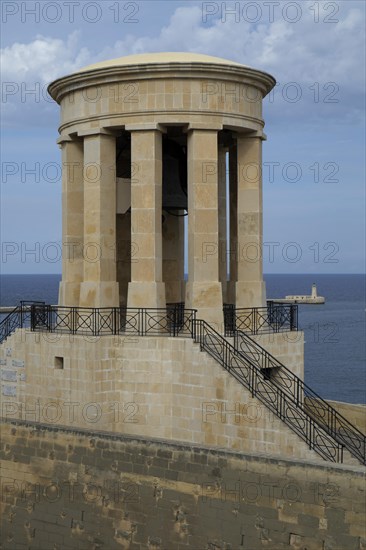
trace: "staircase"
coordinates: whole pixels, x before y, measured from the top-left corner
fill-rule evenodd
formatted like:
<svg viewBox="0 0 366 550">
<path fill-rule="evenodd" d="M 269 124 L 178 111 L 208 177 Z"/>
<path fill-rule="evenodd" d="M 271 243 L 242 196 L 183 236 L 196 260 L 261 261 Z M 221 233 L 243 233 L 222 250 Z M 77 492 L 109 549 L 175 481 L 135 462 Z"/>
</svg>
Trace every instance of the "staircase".
<svg viewBox="0 0 366 550">
<path fill-rule="evenodd" d="M 366 437 L 345 418 L 313 391 L 280 362 L 246 334 L 239 331 L 235 334 L 234 345 L 230 344 L 226 339 L 203 320 L 196 320 L 195 341 L 199 343 L 201 351 L 205 351 L 211 356 L 254 396 L 269 409 L 298 435 L 313 450 L 324 459 L 334 462 L 343 462 L 345 449 L 362 464 L 366 464 L 365 449 Z M 274 376 L 271 370 L 276 370 Z"/>
<path fill-rule="evenodd" d="M 366 436 L 362 433 L 285 366 L 244 332 L 239 330 L 234 330 L 234 345 L 216 331 L 204 320 L 196 320 L 194 310 L 170 308 L 159 310 L 117 308 L 88 310 L 84 309 L 48 306 L 43 302 L 21 302 L 0 324 L 0 344 L 17 329 L 30 327 L 31 331 L 63 332 L 76 334 L 91 330 L 94 335 L 127 334 L 184 337 L 190 337 L 207 353 L 212 357 L 255 397 L 287 425 L 313 450 L 324 459 L 334 462 L 344 462 L 344 450 L 362 464 L 366 464 L 365 452 L 366 448 Z M 125 323 L 119 322 L 122 317 Z"/>
<path fill-rule="evenodd" d="M 335 409 L 324 400 L 289 369 L 245 333 L 241 331 L 237 331 L 234 338 L 234 346 L 236 350 L 258 368 L 266 373 L 273 384 L 282 391 L 301 409 L 316 422 L 324 428 L 326 432 L 347 449 L 360 463 L 365 463 L 365 435 L 363 434 Z"/>
<path fill-rule="evenodd" d="M 45 307 L 45 302 L 25 301 L 21 301 L 19 306 L 16 306 L 0 323 L 0 345 L 16 330 L 19 328 L 26 328 L 31 326 L 31 315 L 32 305 L 36 306 Z"/>
</svg>

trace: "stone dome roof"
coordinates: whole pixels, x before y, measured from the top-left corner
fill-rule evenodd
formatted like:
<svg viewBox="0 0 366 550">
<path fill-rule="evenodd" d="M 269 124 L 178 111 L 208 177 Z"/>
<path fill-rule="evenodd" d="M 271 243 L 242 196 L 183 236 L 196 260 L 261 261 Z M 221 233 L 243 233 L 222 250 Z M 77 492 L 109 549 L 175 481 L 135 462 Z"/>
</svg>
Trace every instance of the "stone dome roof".
<svg viewBox="0 0 366 550">
<path fill-rule="evenodd" d="M 161 52 L 157 53 L 147 53 L 131 55 L 117 58 L 96 63 L 82 68 L 77 71 L 79 73 L 94 70 L 123 66 L 144 64 L 169 63 L 202 63 L 228 65 L 239 67 L 245 67 L 245 65 L 229 60 L 198 53 L 184 52 Z"/>
<path fill-rule="evenodd" d="M 99 62 L 79 69 L 71 74 L 59 78 L 50 83 L 48 91 L 52 98 L 59 103 L 64 95 L 78 89 L 88 86 L 98 85 L 102 82 L 111 84 L 129 79 L 141 80 L 154 77 L 159 78 L 174 78 L 181 75 L 190 78 L 222 78 L 224 74 L 230 79 L 235 78 L 260 88 L 264 96 L 275 86 L 275 79 L 267 73 L 237 62 L 221 58 L 198 53 L 184 52 L 156 52 L 131 55 Z"/>
</svg>

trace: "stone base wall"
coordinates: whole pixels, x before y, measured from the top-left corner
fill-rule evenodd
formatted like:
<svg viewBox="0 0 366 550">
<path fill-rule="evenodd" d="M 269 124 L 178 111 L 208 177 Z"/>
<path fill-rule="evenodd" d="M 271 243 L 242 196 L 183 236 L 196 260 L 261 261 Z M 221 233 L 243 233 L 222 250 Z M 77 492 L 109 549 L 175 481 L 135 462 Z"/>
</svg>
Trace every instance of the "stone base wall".
<svg viewBox="0 0 366 550">
<path fill-rule="evenodd" d="M 245 452 L 256 452 L 289 457 L 323 461 L 304 442 L 212 358 L 189 339 L 160 337 L 103 337 L 94 339 L 78 336 L 30 332 L 23 329 L 15 332 L 2 346 L 2 414 L 5 418 L 27 420 L 56 425 L 66 425 L 148 437 L 153 437 Z M 302 342 L 290 344 L 301 357 Z"/>
<path fill-rule="evenodd" d="M 148 437 L 155 437 L 240 451 L 266 453 L 281 456 L 321 460 L 305 443 L 213 359 L 189 338 L 145 337 L 104 337 L 94 339 L 78 336 L 30 332 L 23 329 L 14 333 L 2 347 L 2 414 L 5 418 L 28 420 L 56 425 L 66 425 Z"/>
<path fill-rule="evenodd" d="M 251 336 L 256 342 L 264 348 L 283 364 L 292 371 L 295 375 L 304 380 L 304 333 L 301 331 L 294 331 L 292 332 L 284 332 L 278 333 L 262 334 Z"/>
<path fill-rule="evenodd" d="M 163 441 L 9 421 L 2 424 L 1 468 L 2 480 L 2 550 L 73 550 L 77 548 L 91 550 L 257 550 L 364 550 L 366 546 L 365 531 L 365 487 L 364 468 L 358 467 L 316 463 L 243 453 L 237 453 Z"/>
</svg>

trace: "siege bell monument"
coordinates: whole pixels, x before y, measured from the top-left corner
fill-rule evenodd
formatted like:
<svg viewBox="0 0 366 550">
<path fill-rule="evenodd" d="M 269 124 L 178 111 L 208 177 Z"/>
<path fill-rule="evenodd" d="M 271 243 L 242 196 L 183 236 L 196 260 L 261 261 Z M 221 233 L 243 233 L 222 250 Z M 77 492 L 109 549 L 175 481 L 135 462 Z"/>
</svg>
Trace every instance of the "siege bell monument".
<svg viewBox="0 0 366 550">
<path fill-rule="evenodd" d="M 225 302 L 241 307 L 265 306 L 266 299 L 260 250 L 262 245 L 262 187 L 261 174 L 263 130 L 262 101 L 275 84 L 274 78 L 268 74 L 224 59 L 193 53 L 154 53 L 128 56 L 95 64 L 53 82 L 49 87 L 50 94 L 61 106 L 60 144 L 63 164 L 63 237 L 64 255 L 58 305 L 93 307 L 145 307 L 164 308 L 167 303 L 185 302 L 185 307 L 198 309 L 198 316 L 223 327 L 222 307 Z M 184 228 L 183 217 L 188 214 L 188 281 L 184 284 Z M 131 261 L 126 261 L 126 250 L 131 250 Z"/>
<path fill-rule="evenodd" d="M 304 383 L 304 334 L 297 326 L 297 305 L 267 301 L 261 259 L 262 237 L 262 184 L 261 175 L 263 131 L 262 101 L 276 83 L 271 75 L 234 62 L 193 53 L 157 53 L 124 57 L 92 65 L 50 83 L 49 92 L 62 108 L 58 143 L 62 150 L 62 222 L 63 262 L 58 305 L 23 301 L 0 322 L 0 364 L 2 406 L 0 463 L 3 480 L 0 504 L 4 550 L 86 548 L 95 550 L 238 549 L 365 548 L 364 466 L 366 462 L 363 407 L 326 401 Z"/>
</svg>

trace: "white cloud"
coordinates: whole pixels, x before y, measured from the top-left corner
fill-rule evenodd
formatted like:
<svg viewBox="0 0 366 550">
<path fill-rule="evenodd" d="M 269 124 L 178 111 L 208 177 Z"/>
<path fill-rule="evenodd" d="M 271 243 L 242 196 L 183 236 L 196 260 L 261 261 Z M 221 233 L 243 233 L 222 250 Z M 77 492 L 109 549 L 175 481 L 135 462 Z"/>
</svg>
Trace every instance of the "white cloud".
<svg viewBox="0 0 366 550">
<path fill-rule="evenodd" d="M 297 117 L 304 115 L 308 116 L 309 106 L 314 100 L 314 92 L 308 89 L 315 82 L 319 82 L 323 100 L 327 91 L 321 88 L 326 82 L 334 82 L 340 89 L 336 96 L 340 101 L 336 104 L 327 106 L 326 110 L 312 109 L 314 116 L 318 116 L 359 117 L 363 106 L 363 62 L 364 40 L 363 32 L 364 12 L 361 5 L 356 2 L 342 3 L 342 12 L 337 14 L 340 23 L 314 23 L 314 14 L 309 8 L 314 4 L 309 1 L 302 3 L 302 18 L 296 23 L 291 23 L 280 17 L 270 23 L 263 21 L 253 25 L 244 20 L 235 21 L 235 17 L 228 17 L 224 23 L 219 16 L 205 24 L 202 21 L 202 10 L 197 6 L 181 6 L 176 9 L 167 25 L 163 27 L 157 36 L 139 36 L 130 34 L 108 46 L 95 55 L 88 48 L 79 46 L 82 40 L 82 32 L 74 32 L 65 40 L 41 36 L 27 44 L 15 43 L 2 50 L 2 68 L 3 82 L 27 82 L 31 88 L 33 82 L 45 84 L 59 76 L 73 72 L 81 67 L 100 60 L 135 53 L 157 51 L 185 51 L 200 52 L 235 60 L 267 71 L 274 75 L 282 86 L 289 82 L 297 82 L 305 95 L 295 113 L 293 104 L 284 101 L 280 93 L 275 113 L 281 116 L 291 113 Z M 50 103 L 39 104 L 37 113 L 27 105 L 22 105 L 22 114 L 14 110 L 14 104 L 19 98 L 15 95 L 4 108 L 8 117 L 21 116 L 24 123 L 24 116 L 39 117 L 39 109 L 50 108 Z M 327 3 L 319 3 L 324 7 Z"/>
<path fill-rule="evenodd" d="M 80 48 L 80 33 L 74 31 L 65 41 L 49 37 L 37 36 L 35 40 L 27 44 L 15 43 L 1 50 L 2 88 L 2 115 L 3 123 L 8 126 L 29 124 L 46 126 L 51 120 L 55 126 L 55 121 L 49 117 L 50 113 L 55 114 L 56 107 L 47 94 L 47 86 L 49 82 L 61 75 L 73 72 L 82 66 L 90 62 L 90 52 L 85 48 Z"/>
<path fill-rule="evenodd" d="M 54 79 L 58 76 L 72 72 L 89 61 L 91 55 L 86 48 L 80 48 L 79 44 L 80 38 L 80 32 L 74 32 L 68 36 L 66 41 L 49 37 L 37 36 L 35 40 L 28 44 L 22 44 L 17 42 L 12 45 L 1 50 L 1 59 L 3 79 L 17 81 L 38 82 L 47 83 Z"/>
</svg>

